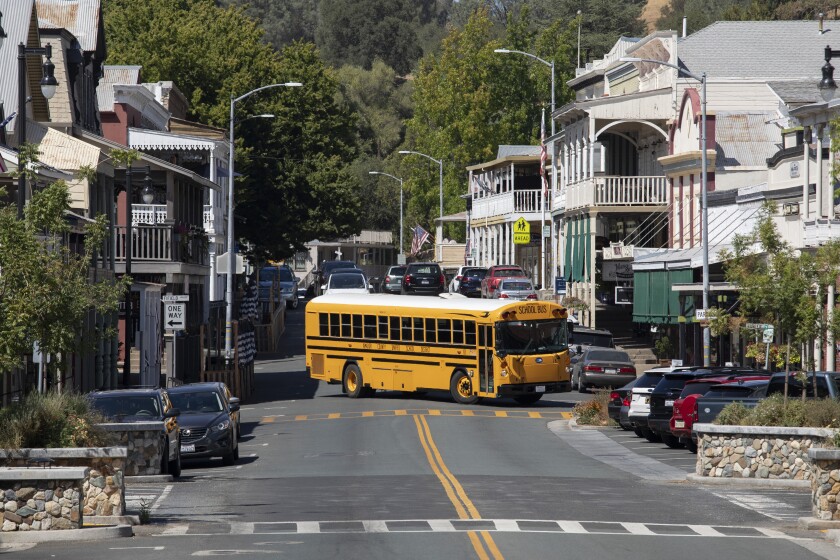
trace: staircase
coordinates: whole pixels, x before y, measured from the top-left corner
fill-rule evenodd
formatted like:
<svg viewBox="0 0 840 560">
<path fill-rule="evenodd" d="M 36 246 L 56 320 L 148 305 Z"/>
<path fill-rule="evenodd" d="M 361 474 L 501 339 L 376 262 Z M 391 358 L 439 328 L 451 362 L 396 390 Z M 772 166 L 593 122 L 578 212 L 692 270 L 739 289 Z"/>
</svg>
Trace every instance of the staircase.
<svg viewBox="0 0 840 560">
<path fill-rule="evenodd" d="M 659 362 L 654 353 L 651 345 L 648 340 L 634 336 L 632 318 L 632 310 L 630 306 L 620 306 L 606 305 L 599 302 L 596 306 L 596 328 L 609 330 L 613 335 L 616 347 L 627 352 L 634 363 L 638 374 L 643 373 L 649 369 L 657 366 Z"/>
</svg>

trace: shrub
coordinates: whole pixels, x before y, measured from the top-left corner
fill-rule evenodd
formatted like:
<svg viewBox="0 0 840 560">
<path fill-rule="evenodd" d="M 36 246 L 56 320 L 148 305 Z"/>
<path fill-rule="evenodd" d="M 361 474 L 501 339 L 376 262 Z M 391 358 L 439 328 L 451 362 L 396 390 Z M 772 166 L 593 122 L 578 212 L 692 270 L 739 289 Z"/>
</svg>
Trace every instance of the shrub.
<svg viewBox="0 0 840 560">
<path fill-rule="evenodd" d="M 785 407 L 783 395 L 777 394 L 760 401 L 755 408 L 747 409 L 740 403 L 733 403 L 726 406 L 715 420 L 715 424 L 728 425 L 738 425 L 840 428 L 840 402 L 830 399 L 814 399 L 803 401 L 789 398 Z"/>
<path fill-rule="evenodd" d="M 592 425 L 605 426 L 615 424 L 608 416 L 609 391 L 602 391 L 595 392 L 595 397 L 591 400 L 576 404 L 572 412 L 575 417 L 578 424 L 585 425 Z"/>
<path fill-rule="evenodd" d="M 102 417 L 92 410 L 87 399 L 80 394 L 51 392 L 44 394 L 32 392 L 20 401 L 0 410 L 0 447 L 9 450 L 24 448 L 89 447 L 105 445 L 108 439 L 107 434 L 94 425 L 103 421 Z"/>
<path fill-rule="evenodd" d="M 744 424 L 744 420 L 749 411 L 739 402 L 734 402 L 724 407 L 715 419 L 713 423 L 721 425 L 740 425 Z"/>
</svg>

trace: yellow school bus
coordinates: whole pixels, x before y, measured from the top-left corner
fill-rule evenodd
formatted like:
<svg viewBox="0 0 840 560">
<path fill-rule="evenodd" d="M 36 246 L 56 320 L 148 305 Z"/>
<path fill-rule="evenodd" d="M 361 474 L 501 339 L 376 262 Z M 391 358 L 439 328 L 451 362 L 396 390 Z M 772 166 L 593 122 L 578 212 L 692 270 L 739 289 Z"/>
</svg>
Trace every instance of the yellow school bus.
<svg viewBox="0 0 840 560">
<path fill-rule="evenodd" d="M 377 390 L 420 392 L 431 390 L 449 390 L 456 403 L 471 404 L 482 398 L 511 397 L 521 404 L 534 404 L 545 394 L 570 391 L 567 321 L 567 310 L 561 306 L 543 301 L 506 303 L 500 300 L 370 294 L 336 294 L 317 297 L 308 303 L 305 310 L 306 366 L 311 378 L 342 386 L 344 392 L 351 398 L 370 396 Z"/>
</svg>

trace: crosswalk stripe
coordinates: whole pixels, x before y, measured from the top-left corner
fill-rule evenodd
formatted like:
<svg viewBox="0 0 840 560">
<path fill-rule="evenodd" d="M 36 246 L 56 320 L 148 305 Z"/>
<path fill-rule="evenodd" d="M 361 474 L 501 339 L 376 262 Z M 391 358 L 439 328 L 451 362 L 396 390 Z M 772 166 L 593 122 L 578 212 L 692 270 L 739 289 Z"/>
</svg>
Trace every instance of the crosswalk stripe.
<svg viewBox="0 0 840 560">
<path fill-rule="evenodd" d="M 632 534 L 637 535 L 655 535 L 655 533 L 648 528 L 645 524 L 641 523 L 632 523 L 626 522 L 620 524 Z"/>
</svg>

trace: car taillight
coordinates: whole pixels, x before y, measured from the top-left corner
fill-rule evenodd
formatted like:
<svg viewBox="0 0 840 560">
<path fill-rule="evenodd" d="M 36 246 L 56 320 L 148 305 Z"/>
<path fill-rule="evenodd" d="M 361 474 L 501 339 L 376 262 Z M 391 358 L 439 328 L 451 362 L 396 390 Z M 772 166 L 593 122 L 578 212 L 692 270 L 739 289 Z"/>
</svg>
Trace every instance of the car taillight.
<svg viewBox="0 0 840 560">
<path fill-rule="evenodd" d="M 620 398 L 620 396 L 618 392 L 617 392 L 614 391 L 610 393 L 610 397 L 609 397 L 611 401 L 614 400 L 619 400 Z"/>
<path fill-rule="evenodd" d="M 504 293 L 502 293 L 499 295 L 499 299 L 505 299 L 509 298 L 508 294 Z"/>
<path fill-rule="evenodd" d="M 637 372 L 636 371 L 635 367 L 620 367 L 618 370 L 619 373 L 631 373 L 635 374 Z"/>
<path fill-rule="evenodd" d="M 441 285 L 445 285 L 445 279 L 444 275 L 441 274 L 439 278 L 439 281 Z"/>
<path fill-rule="evenodd" d="M 627 397 L 626 395 L 622 401 L 622 406 L 630 406 L 631 402 L 630 396 L 628 395 Z"/>
<path fill-rule="evenodd" d="M 459 275 L 455 277 L 456 282 L 457 281 L 461 281 L 462 280 L 462 276 Z"/>
<path fill-rule="evenodd" d="M 536 300 L 537 298 L 536 294 L 529 294 L 526 299 L 531 300 Z"/>
<path fill-rule="evenodd" d="M 698 413 L 698 404 L 696 400 L 694 404 L 694 409 L 692 415 L 692 419 L 694 422 L 698 421 L 699 414 Z"/>
<path fill-rule="evenodd" d="M 594 366 L 588 365 L 584 367 L 584 371 L 593 372 L 603 372 L 603 368 L 599 366 Z"/>
<path fill-rule="evenodd" d="M 406 284 L 410 284 L 413 280 L 413 277 L 410 275 L 406 275 L 404 278 L 404 280 Z"/>
<path fill-rule="evenodd" d="M 386 274 L 385 281 L 386 282 L 390 282 L 391 279 L 389 275 L 388 277 Z"/>
</svg>

